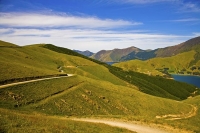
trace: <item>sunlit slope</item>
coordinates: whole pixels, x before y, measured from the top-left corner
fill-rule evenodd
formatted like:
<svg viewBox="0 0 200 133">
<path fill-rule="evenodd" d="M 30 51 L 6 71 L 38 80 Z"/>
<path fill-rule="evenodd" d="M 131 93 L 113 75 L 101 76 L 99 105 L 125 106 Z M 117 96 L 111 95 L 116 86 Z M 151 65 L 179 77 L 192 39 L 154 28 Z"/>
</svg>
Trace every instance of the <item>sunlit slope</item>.
<svg viewBox="0 0 200 133">
<path fill-rule="evenodd" d="M 152 122 L 165 123 L 177 128 L 178 127 L 189 129 L 192 127 L 198 131 L 198 123 L 193 123 L 191 120 L 193 117 L 179 121 L 168 121 L 164 119 L 157 119 L 157 116 L 161 116 L 171 114 L 182 114 L 180 115 L 187 114 L 192 111 L 191 105 L 186 102 L 179 102 L 172 100 L 148 95 L 131 88 L 119 85 L 116 85 L 106 81 L 93 79 L 82 76 L 77 76 L 73 77 L 70 77 L 37 82 L 18 85 L 1 89 L 0 90 L 0 108 L 10 109 L 13 110 L 27 112 L 36 112 L 39 114 L 46 114 L 50 116 L 55 115 L 59 116 L 88 117 L 92 117 L 115 118 L 135 120 L 148 122 Z M 17 115 L 17 116 L 9 111 L 1 110 L 1 114 L 7 115 L 6 120 L 10 117 L 18 119 L 13 121 L 13 123 L 20 123 L 25 121 L 29 123 L 32 122 L 32 119 L 37 119 L 38 116 L 21 115 Z M 48 123 L 53 126 L 52 120 L 48 117 L 44 116 L 45 121 L 42 121 Z M 4 122 L 4 127 L 9 127 L 9 120 Z M 32 126 L 43 128 L 38 125 L 33 123 Z M 58 122 L 63 122 L 63 120 L 54 119 Z M 22 125 L 22 127 L 27 127 L 27 125 Z M 51 127 L 47 126 L 48 131 Z M 14 126 L 14 129 L 20 129 Z M 184 123 L 180 121 L 188 121 Z M 68 121 L 69 125 L 72 122 Z M 82 130 L 80 129 L 76 128 L 76 130 Z M 200 117 L 197 118 L 197 122 Z M 195 101 L 198 103 L 198 100 Z"/>
<path fill-rule="evenodd" d="M 180 129 L 184 129 L 184 128 L 188 130 L 193 131 L 195 133 L 199 133 L 200 131 L 200 101 L 199 103 L 200 99 L 200 96 L 195 96 L 197 97 L 190 98 L 186 100 L 182 101 L 184 103 L 189 105 L 194 109 L 191 109 L 191 111 L 189 115 L 193 117 L 185 118 L 184 117 L 181 119 L 170 120 L 160 121 L 156 121 L 159 123 L 170 125 L 174 127 L 176 127 Z"/>
<path fill-rule="evenodd" d="M 190 129 L 194 131 L 195 132 L 200 132 L 200 96 L 196 96 L 198 97 L 191 98 L 184 101 L 186 103 L 191 104 L 197 107 L 197 113 L 196 111 L 195 116 L 190 118 L 191 119 L 186 119 L 182 121 L 186 126 L 187 123 L 191 123 L 191 124 L 187 126 L 191 128 Z"/>
<path fill-rule="evenodd" d="M 49 75 L 56 74 L 69 73 L 83 75 L 92 78 L 100 79 L 105 80 L 116 83 L 117 84 L 125 84 L 124 82 L 108 72 L 108 69 L 100 65 L 86 59 L 79 57 L 60 53 L 56 52 L 53 51 L 42 47 L 44 45 L 33 45 L 22 47 L 16 46 L 18 47 L 9 47 L 5 45 L 5 41 L 4 47 L 0 47 L 1 50 L 0 55 L 0 68 L 1 72 L 0 77 L 0 81 L 5 81 L 3 80 L 11 79 L 29 77 L 36 76 Z M 87 70 L 87 68 L 89 68 L 92 70 Z M 85 68 L 86 66 L 86 71 Z"/>
<path fill-rule="evenodd" d="M 167 71 L 170 73 L 180 73 L 189 74 L 195 72 L 199 72 L 200 65 L 199 64 L 199 60 L 195 62 L 195 64 L 191 66 L 192 62 L 193 64 L 195 60 L 195 56 L 197 55 L 197 52 L 193 50 L 191 51 L 182 53 L 171 57 L 155 58 L 144 61 L 137 60 L 133 60 L 119 63 L 113 65 L 122 68 L 125 70 L 130 70 L 139 72 L 151 75 L 159 75 L 163 76 L 163 73 L 160 72 L 163 71 L 161 72 Z M 191 68 L 195 66 L 195 70 Z"/>
<path fill-rule="evenodd" d="M 88 65 L 77 67 L 80 69 L 76 69 L 72 68 L 70 69 L 78 72 L 75 73 L 79 72 L 78 75 L 82 75 L 89 76 L 87 73 L 90 73 L 90 77 L 93 76 L 93 78 L 95 78 L 94 76 L 98 76 L 99 78 L 103 80 L 110 81 L 113 83 L 121 84 L 122 83 L 117 81 L 119 80 L 113 80 L 116 79 L 112 76 L 114 75 L 119 78 L 129 83 L 129 85 L 131 84 L 138 87 L 139 90 L 148 94 L 165 98 L 180 100 L 186 99 L 188 97 L 193 95 L 191 93 L 195 92 L 195 87 L 187 84 L 165 79 L 164 78 L 148 76 L 143 74 L 131 72 L 124 71 L 111 66 L 101 62 L 89 58 L 78 54 L 68 49 L 59 47 L 52 45 L 48 44 L 43 46 L 46 48 L 52 50 L 59 53 L 68 54 L 84 58 L 90 60 L 99 64 L 99 66 L 88 66 Z M 113 75 L 109 74 L 112 73 Z M 84 70 L 82 71 L 79 70 Z"/>
<path fill-rule="evenodd" d="M 36 111 L 47 114 L 52 115 L 79 116 L 103 115 L 107 116 L 114 115 L 123 115 L 121 116 L 132 115 L 136 118 L 140 118 L 155 119 L 157 115 L 163 115 L 171 113 L 189 112 L 191 107 L 186 104 L 167 99 L 151 96 L 130 88 L 123 86 L 115 85 L 109 82 L 96 80 L 91 79 L 80 76 L 75 77 L 71 77 L 59 79 L 55 79 L 47 81 L 42 81 L 35 83 L 31 83 L 14 86 L 2 89 L 0 89 L 0 102 L 0 107 L 3 108 L 15 109 L 19 110 Z"/>
<path fill-rule="evenodd" d="M 8 79 L 12 79 L 24 77 L 35 76 L 48 75 L 60 73 L 68 73 L 80 75 L 89 78 L 99 80 L 100 83 L 101 80 L 113 83 L 114 84 L 126 86 L 132 84 L 133 88 L 134 89 L 138 89 L 143 92 L 153 95 L 161 97 L 179 100 L 184 99 L 192 95 L 190 93 L 194 92 L 195 88 L 187 85 L 178 83 L 169 83 L 173 81 L 165 80 L 161 82 L 157 82 L 158 79 L 154 80 L 154 78 L 148 77 L 143 76 L 136 73 L 134 74 L 127 73 L 127 75 L 125 71 L 121 71 L 116 70 L 112 67 L 101 62 L 88 58 L 68 49 L 64 48 L 57 47 L 53 45 L 47 44 L 42 44 L 38 45 L 32 45 L 24 47 L 1 47 L 1 54 L 0 58 L 3 60 L 0 60 L 1 64 L 1 71 L 0 82 Z M 180 89 L 176 89 L 178 86 Z M 171 84 L 167 86 L 166 84 Z M 185 86 L 183 88 L 180 86 Z"/>
<path fill-rule="evenodd" d="M 69 133 L 84 133 L 82 132 L 89 133 L 134 133 L 134 132 L 116 127 L 112 127 L 104 124 L 94 123 L 90 123 L 89 127 L 87 122 L 78 122 L 71 120 L 65 118 L 67 117 L 46 116 L 43 114 L 35 114 L 37 113 L 32 114 L 28 114 L 18 113 L 15 111 L 13 111 L 5 109 L 0 109 L 0 130 L 2 133 L 9 132 L 25 133 L 24 132 L 30 133 L 34 133 L 38 132 L 47 133 L 53 132 L 58 133 L 56 132 Z"/>
<path fill-rule="evenodd" d="M 8 42 L 2 41 L 0 39 L 0 47 L 20 47 L 16 45 Z"/>
<path fill-rule="evenodd" d="M 148 64 L 148 62 L 140 60 L 135 59 L 137 60 L 132 60 L 124 62 L 116 63 L 112 65 L 118 67 L 119 67 L 126 71 L 130 71 L 129 70 L 142 73 L 149 75 L 161 75 L 162 77 L 163 73 L 161 72 L 160 72 L 153 67 L 152 65 Z"/>
</svg>

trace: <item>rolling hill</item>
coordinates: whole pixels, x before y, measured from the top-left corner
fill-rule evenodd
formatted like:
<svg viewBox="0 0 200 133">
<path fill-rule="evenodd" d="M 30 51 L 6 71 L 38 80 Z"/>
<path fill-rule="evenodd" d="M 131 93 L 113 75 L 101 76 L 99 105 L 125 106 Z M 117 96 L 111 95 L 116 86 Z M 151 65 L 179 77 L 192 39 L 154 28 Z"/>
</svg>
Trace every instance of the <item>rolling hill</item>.
<svg viewBox="0 0 200 133">
<path fill-rule="evenodd" d="M 144 61 L 138 60 L 134 60 L 123 62 L 117 63 L 113 65 L 121 68 L 127 71 L 128 70 L 134 71 L 147 74 L 156 76 L 157 75 L 167 77 L 168 73 L 177 74 L 185 74 L 200 75 L 200 61 L 198 58 L 199 54 L 198 51 L 192 50 L 190 51 L 181 53 L 174 56 L 168 57 L 160 57 L 154 58 Z"/>
<path fill-rule="evenodd" d="M 65 77 L 21 84 L 5 87 L 0 89 L 0 131 L 5 132 L 47 132 L 51 131 L 60 132 L 117 132 L 131 132 L 127 130 L 107 126 L 103 124 L 92 124 L 88 127 L 86 122 L 76 122 L 66 118 L 76 117 L 103 118 L 112 118 L 133 121 L 140 121 L 149 124 L 156 123 L 162 126 L 168 126 L 186 131 L 200 132 L 198 110 L 193 110 L 199 107 L 198 102 L 199 96 L 186 100 L 190 96 L 195 96 L 193 93 L 197 91 L 194 86 L 159 77 L 150 76 L 135 72 L 128 72 L 87 57 L 65 48 L 58 47 L 50 44 L 38 44 L 21 47 L 1 41 L 0 54 L 0 81 L 4 82 L 5 80 L 21 78 L 32 77 L 59 74 L 75 74 L 75 76 L 69 77 Z M 178 117 L 181 121 L 169 121 L 161 117 L 165 115 L 172 117 L 168 114 Z"/>
</svg>

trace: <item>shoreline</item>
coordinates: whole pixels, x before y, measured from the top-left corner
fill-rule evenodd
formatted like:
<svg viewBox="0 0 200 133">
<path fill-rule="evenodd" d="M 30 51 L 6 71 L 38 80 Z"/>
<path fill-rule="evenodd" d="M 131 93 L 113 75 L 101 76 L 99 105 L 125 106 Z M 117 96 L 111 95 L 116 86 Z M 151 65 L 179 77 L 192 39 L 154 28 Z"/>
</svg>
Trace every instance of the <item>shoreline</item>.
<svg viewBox="0 0 200 133">
<path fill-rule="evenodd" d="M 196 75 L 186 74 L 180 74 L 168 73 L 171 75 L 176 75 L 180 76 L 178 75 L 183 76 L 193 76 L 200 77 L 200 75 Z M 173 77 L 173 79 L 174 79 L 174 78 Z"/>
</svg>

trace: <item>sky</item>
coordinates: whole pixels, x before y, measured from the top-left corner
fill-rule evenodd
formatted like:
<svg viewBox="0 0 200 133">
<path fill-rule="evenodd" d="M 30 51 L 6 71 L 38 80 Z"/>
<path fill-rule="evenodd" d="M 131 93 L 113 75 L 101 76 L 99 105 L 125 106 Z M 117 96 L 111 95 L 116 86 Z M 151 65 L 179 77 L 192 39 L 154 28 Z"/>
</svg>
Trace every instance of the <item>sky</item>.
<svg viewBox="0 0 200 133">
<path fill-rule="evenodd" d="M 48 43 L 71 49 L 82 50 L 89 50 L 93 52 L 97 52 L 101 50 L 109 50 L 117 48 L 125 48 L 134 46 L 144 50 L 161 48 L 178 44 L 200 35 L 200 0 L 0 0 L 0 40 L 7 41 L 21 46 L 42 43 Z"/>
</svg>

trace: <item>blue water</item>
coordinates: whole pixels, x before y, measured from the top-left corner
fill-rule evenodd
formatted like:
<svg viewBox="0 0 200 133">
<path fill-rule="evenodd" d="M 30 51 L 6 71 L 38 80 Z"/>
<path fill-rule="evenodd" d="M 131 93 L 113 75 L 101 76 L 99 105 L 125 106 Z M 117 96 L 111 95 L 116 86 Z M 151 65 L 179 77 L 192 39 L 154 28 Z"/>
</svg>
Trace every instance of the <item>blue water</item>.
<svg viewBox="0 0 200 133">
<path fill-rule="evenodd" d="M 194 85 L 199 88 L 200 88 L 200 76 L 196 76 L 186 75 L 173 75 L 171 76 L 175 79 L 174 80 L 188 83 Z"/>
<path fill-rule="evenodd" d="M 104 62 L 107 63 L 109 65 L 111 65 L 115 63 L 119 63 L 117 62 Z"/>
</svg>

